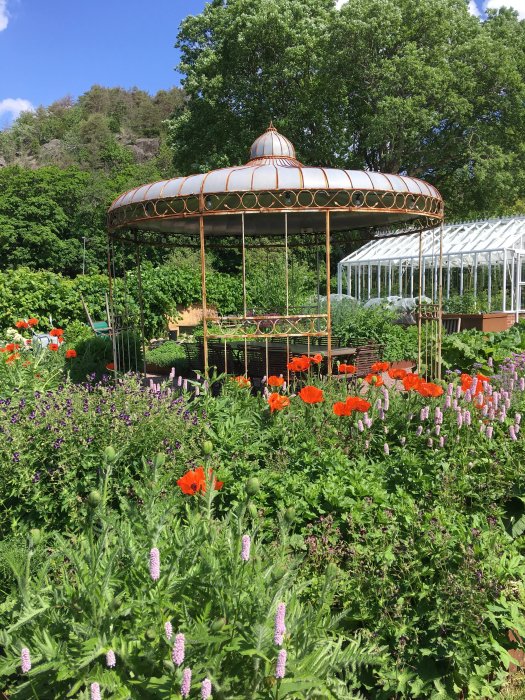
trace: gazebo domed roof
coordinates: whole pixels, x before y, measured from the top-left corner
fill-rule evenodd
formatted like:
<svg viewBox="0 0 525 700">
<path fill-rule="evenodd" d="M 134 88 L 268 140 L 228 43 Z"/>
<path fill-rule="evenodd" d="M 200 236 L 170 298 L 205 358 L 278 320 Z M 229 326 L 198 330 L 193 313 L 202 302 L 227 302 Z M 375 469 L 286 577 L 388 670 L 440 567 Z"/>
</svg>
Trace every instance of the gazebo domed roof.
<svg viewBox="0 0 525 700">
<path fill-rule="evenodd" d="M 402 226 L 410 231 L 436 226 L 443 218 L 443 201 L 438 189 L 422 180 L 402 175 L 388 175 L 379 172 L 305 166 L 297 160 L 293 144 L 270 124 L 269 128 L 255 140 L 250 149 L 250 161 L 243 165 L 218 169 L 206 173 L 174 178 L 137 187 L 119 196 L 108 209 L 108 225 L 111 232 L 120 229 L 152 230 L 169 233 L 197 234 L 200 216 L 206 217 L 206 231 L 213 235 L 239 235 L 239 214 L 250 215 L 251 231 L 271 235 L 277 213 L 289 212 L 289 231 L 321 230 L 324 212 L 330 210 L 333 230 L 345 230 L 386 226 Z"/>
</svg>

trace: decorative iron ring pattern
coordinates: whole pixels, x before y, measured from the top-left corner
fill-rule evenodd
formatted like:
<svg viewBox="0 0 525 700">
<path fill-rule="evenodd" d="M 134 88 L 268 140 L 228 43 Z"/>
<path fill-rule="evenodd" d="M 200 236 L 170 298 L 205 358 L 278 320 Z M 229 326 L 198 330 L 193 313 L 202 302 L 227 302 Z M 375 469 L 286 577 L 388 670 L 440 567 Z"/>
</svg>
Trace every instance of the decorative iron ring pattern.
<svg viewBox="0 0 525 700">
<path fill-rule="evenodd" d="M 377 190 L 351 189 L 337 190 L 319 189 L 315 190 L 303 189 L 301 190 L 277 190 L 219 193 L 204 195 L 190 195 L 156 199 L 122 205 L 111 210 L 108 215 L 108 227 L 110 231 L 127 227 L 140 228 L 141 223 L 149 221 L 167 219 L 183 219 L 245 212 L 249 213 L 286 211 L 291 212 L 324 210 L 370 212 L 378 211 L 391 213 L 423 216 L 429 220 L 429 227 L 436 226 L 443 219 L 444 213 L 443 201 L 439 198 L 421 194 Z"/>
<path fill-rule="evenodd" d="M 326 314 L 315 314 L 313 315 L 302 315 L 251 317 L 222 317 L 214 321 L 214 325 L 219 326 L 219 332 L 209 331 L 207 337 L 211 339 L 221 338 L 252 339 L 304 336 L 317 337 L 326 337 L 328 333 L 328 319 Z"/>
</svg>

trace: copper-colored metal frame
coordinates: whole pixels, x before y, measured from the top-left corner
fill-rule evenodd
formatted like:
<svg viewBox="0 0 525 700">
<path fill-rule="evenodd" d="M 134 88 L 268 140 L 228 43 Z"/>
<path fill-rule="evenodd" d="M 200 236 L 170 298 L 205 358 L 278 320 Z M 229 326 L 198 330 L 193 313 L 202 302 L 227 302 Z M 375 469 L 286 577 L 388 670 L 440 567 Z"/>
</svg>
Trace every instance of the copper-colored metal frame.
<svg viewBox="0 0 525 700">
<path fill-rule="evenodd" d="M 111 231 L 132 226 L 136 228 L 151 221 L 194 219 L 198 217 L 229 215 L 238 213 L 303 212 L 335 211 L 369 213 L 378 212 L 411 216 L 417 214 L 428 219 L 428 224 L 425 228 L 437 226 L 443 217 L 443 201 L 439 198 L 422 194 L 402 193 L 386 190 L 382 191 L 359 189 L 332 190 L 324 189 L 303 189 L 299 190 L 256 191 L 178 196 L 127 204 L 110 211 L 108 215 L 108 226 Z M 180 231 L 191 236 L 190 231 Z M 175 227 L 172 233 L 178 233 Z"/>
</svg>

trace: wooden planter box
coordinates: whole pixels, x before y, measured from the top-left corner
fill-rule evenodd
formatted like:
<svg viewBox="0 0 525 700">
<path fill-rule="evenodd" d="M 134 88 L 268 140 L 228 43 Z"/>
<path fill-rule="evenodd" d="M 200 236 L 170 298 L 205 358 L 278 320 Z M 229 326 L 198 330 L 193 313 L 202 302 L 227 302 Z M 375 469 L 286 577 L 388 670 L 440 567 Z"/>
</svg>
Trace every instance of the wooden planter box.
<svg viewBox="0 0 525 700">
<path fill-rule="evenodd" d="M 460 330 L 470 330 L 474 329 L 486 332 L 499 332 L 508 329 L 513 323 L 513 314 L 501 312 L 493 312 L 495 313 L 473 314 L 443 314 L 443 319 L 454 319 L 461 318 L 461 323 Z"/>
</svg>

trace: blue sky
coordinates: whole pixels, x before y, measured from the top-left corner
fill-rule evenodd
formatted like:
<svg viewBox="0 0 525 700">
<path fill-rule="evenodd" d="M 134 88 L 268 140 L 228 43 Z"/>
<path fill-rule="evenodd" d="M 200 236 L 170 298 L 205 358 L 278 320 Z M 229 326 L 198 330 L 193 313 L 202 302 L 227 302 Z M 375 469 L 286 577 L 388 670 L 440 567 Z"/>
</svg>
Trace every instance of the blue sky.
<svg viewBox="0 0 525 700">
<path fill-rule="evenodd" d="M 0 0 L 0 128 L 5 127 L 22 110 L 50 103 L 68 94 L 77 97 L 96 83 L 106 86 L 139 87 L 152 93 L 179 84 L 179 77 L 174 70 L 179 57 L 173 46 L 180 21 L 189 14 L 198 14 L 204 6 L 205 0 L 92 0 Z M 469 0 L 472 14 L 480 14 L 486 7 L 513 6 L 525 19 L 525 0 Z M 338 5 L 346 0 L 336 0 Z"/>
<path fill-rule="evenodd" d="M 179 77 L 174 70 L 178 60 L 178 54 L 174 47 L 179 23 L 187 15 L 200 13 L 206 0 L 156 0 L 152 2 L 133 0 L 0 0 L 0 128 L 5 127 L 16 111 L 27 103 L 34 106 L 46 105 L 67 94 L 77 97 L 96 83 L 107 86 L 139 87 L 153 93 L 179 84 Z"/>
</svg>

